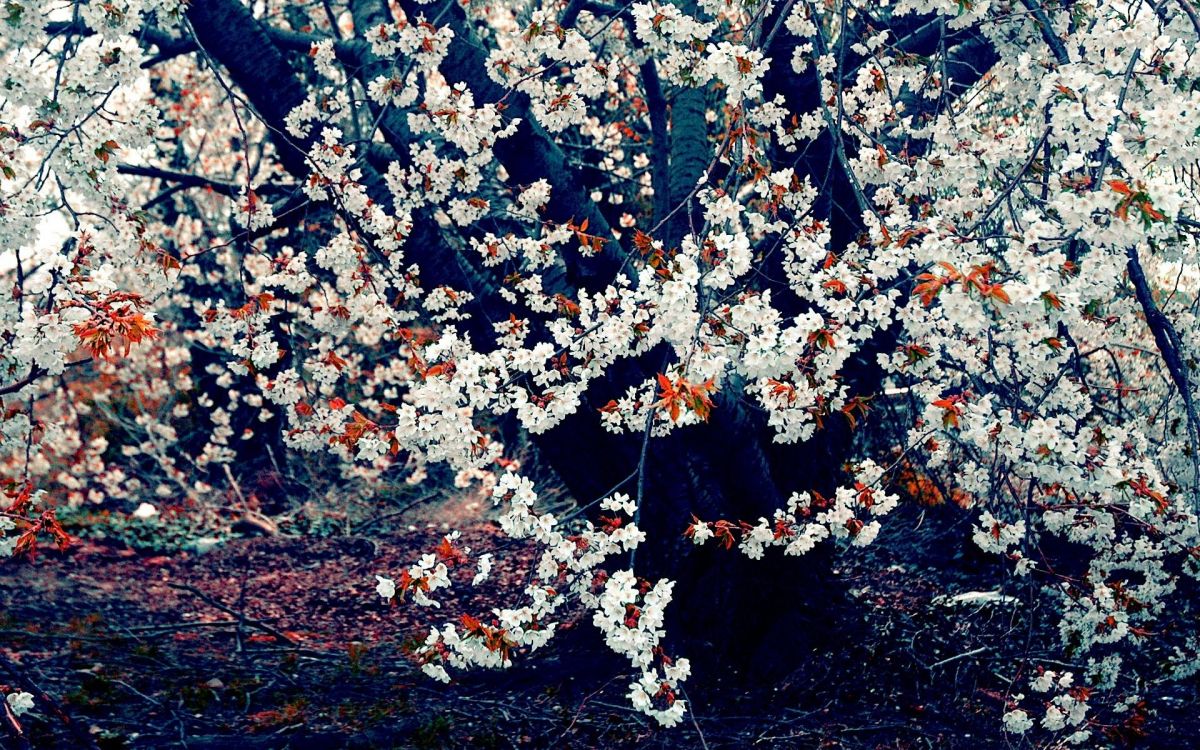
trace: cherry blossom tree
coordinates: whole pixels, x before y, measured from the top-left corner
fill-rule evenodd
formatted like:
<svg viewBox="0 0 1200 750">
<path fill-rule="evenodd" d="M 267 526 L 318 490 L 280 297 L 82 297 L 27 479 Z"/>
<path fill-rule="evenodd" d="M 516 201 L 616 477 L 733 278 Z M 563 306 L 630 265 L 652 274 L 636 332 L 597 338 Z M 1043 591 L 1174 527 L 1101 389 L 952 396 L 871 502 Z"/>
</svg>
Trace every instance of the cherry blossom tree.
<svg viewBox="0 0 1200 750">
<path fill-rule="evenodd" d="M 541 556 L 527 584 L 493 612 L 438 622 L 438 596 L 452 586 L 486 586 L 494 554 L 465 548 L 454 533 L 404 571 L 379 571 L 378 594 L 430 609 L 431 630 L 416 659 L 437 680 L 468 667 L 502 668 L 551 641 L 566 610 L 581 608 L 632 670 L 631 704 L 669 726 L 685 716 L 690 660 L 749 660 L 785 650 L 822 616 L 832 549 L 872 544 L 902 497 L 899 477 L 916 473 L 953 494 L 976 520 L 975 544 L 1007 560 L 1058 611 L 1063 649 L 1087 669 L 1070 672 L 1035 666 L 1007 697 L 1003 728 L 1048 745 L 1095 742 L 1140 703 L 1145 684 L 1200 670 L 1195 584 L 1200 573 L 1198 389 L 1200 18 L 1191 0 L 843 0 L 454 2 L 166 0 L 9 0 L 0 19 L 0 397 L 1 552 L 31 555 L 48 536 L 67 544 L 54 508 L 119 499 L 136 506 L 161 497 L 203 502 L 215 488 L 273 475 L 275 492 L 324 496 L 418 483 L 439 466 L 490 494 L 505 534 L 535 544 Z M 578 503 L 570 513 L 551 514 L 512 449 L 513 434 L 528 440 Z M 327 487 L 302 487 L 286 479 L 297 462 L 320 465 Z"/>
</svg>

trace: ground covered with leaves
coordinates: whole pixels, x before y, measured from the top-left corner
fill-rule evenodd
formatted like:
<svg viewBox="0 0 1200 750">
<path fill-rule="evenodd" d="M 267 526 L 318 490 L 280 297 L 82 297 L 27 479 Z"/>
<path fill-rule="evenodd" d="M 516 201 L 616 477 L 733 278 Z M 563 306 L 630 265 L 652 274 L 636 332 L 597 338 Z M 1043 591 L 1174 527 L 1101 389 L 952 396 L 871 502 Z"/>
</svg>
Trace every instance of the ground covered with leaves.
<svg viewBox="0 0 1200 750">
<path fill-rule="evenodd" d="M 503 672 L 464 675 L 449 687 L 425 679 L 406 652 L 430 625 L 429 612 L 406 606 L 389 607 L 374 593 L 374 573 L 398 569 L 438 543 L 443 525 L 428 520 L 378 536 L 297 537 L 282 534 L 229 540 L 204 553 L 157 555 L 115 543 L 79 542 L 63 553 L 45 551 L 34 563 L 5 562 L 0 577 L 0 682 L 35 693 L 39 708 L 23 717 L 24 740 L 7 739 L 36 747 L 163 748 L 904 748 L 1011 747 L 998 722 L 1022 650 L 1053 658 L 1052 634 L 1028 624 L 1041 621 L 1017 588 L 993 587 L 985 562 L 958 557 L 922 567 L 869 555 L 843 558 L 835 571 L 860 618 L 855 631 L 836 652 L 815 653 L 790 677 L 753 690 L 735 679 L 696 681 L 689 696 L 693 712 L 681 727 L 659 730 L 626 703 L 627 665 L 606 652 L 590 623 L 569 621 L 549 649 Z M 1158 702 L 1144 724 L 1120 740 L 1142 747 L 1181 748 L 1195 745 L 1195 687 L 1184 686 Z M 485 587 L 448 602 L 433 622 L 493 607 Z M 516 548 L 501 558 L 494 575 L 517 586 L 527 573 L 533 551 Z M 480 523 L 464 531 L 463 542 L 482 549 L 506 543 L 492 524 Z M 967 530 L 915 517 L 930 542 Z"/>
</svg>

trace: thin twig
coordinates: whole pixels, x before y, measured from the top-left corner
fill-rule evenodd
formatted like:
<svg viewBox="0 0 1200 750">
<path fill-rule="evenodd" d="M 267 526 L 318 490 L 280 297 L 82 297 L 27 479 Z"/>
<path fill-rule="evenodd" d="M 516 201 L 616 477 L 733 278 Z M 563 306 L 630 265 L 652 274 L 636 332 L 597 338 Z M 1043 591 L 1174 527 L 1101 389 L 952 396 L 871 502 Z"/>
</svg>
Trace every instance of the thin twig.
<svg viewBox="0 0 1200 750">
<path fill-rule="evenodd" d="M 962 659 L 972 657 L 991 650 L 989 647 L 982 646 L 972 650 L 943 659 L 928 666 L 927 669 L 931 670 L 943 665 Z"/>
<path fill-rule="evenodd" d="M 168 587 L 189 593 L 206 603 L 226 613 L 243 620 L 245 624 L 260 630 L 294 646 L 300 646 L 296 640 L 277 629 L 260 620 L 246 617 L 234 609 L 210 597 L 194 587 L 185 584 L 167 583 Z"/>
</svg>

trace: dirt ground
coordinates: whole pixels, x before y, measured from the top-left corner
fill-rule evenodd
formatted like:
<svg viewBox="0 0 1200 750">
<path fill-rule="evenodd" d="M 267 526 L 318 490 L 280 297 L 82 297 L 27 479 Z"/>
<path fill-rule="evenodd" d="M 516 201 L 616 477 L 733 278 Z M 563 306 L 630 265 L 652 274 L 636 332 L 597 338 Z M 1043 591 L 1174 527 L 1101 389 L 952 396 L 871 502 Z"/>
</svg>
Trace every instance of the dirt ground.
<svg viewBox="0 0 1200 750">
<path fill-rule="evenodd" d="M 625 698 L 629 667 L 606 653 L 590 623 L 569 622 L 550 648 L 502 672 L 464 675 L 447 687 L 424 678 L 405 654 L 405 645 L 427 633 L 429 612 L 410 606 L 389 607 L 374 592 L 374 573 L 397 570 L 437 544 L 443 532 L 436 523 L 372 540 L 347 537 L 319 539 L 276 536 L 235 540 L 202 555 L 148 556 L 125 549 L 83 542 L 62 554 L 47 550 L 34 563 L 0 564 L 0 683 L 37 692 L 38 709 L 22 718 L 26 738 L 33 747 L 166 748 L 874 748 L 1012 748 L 998 728 L 1012 660 L 990 648 L 1015 619 L 1000 607 L 980 607 L 965 613 L 937 603 L 947 587 L 899 566 L 848 563 L 839 569 L 876 638 L 872 643 L 847 644 L 845 653 L 813 655 L 806 670 L 757 692 L 715 681 L 691 683 L 692 716 L 676 729 L 657 729 L 629 708 Z M 1160 717 L 1140 747 L 1195 748 L 1195 727 L 1181 718 L 1195 713 L 1184 704 L 1176 716 Z M 449 602 L 431 623 L 489 609 L 486 589 Z M 518 549 L 497 561 L 497 579 L 524 580 L 531 553 Z M 493 526 L 480 524 L 465 531 L 463 542 L 482 550 L 502 542 Z"/>
</svg>

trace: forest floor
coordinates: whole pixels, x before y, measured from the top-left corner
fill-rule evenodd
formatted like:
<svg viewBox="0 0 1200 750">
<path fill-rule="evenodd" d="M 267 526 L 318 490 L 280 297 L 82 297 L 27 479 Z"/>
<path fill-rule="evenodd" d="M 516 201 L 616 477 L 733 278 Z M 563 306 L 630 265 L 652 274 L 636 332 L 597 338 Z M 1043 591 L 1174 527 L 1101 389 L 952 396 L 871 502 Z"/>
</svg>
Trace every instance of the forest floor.
<svg viewBox="0 0 1200 750">
<path fill-rule="evenodd" d="M 403 606 L 389 607 L 374 593 L 374 573 L 398 570 L 441 540 L 440 524 L 430 523 L 375 538 L 335 537 L 322 539 L 275 536 L 232 540 L 205 554 L 148 555 L 113 546 L 81 541 L 66 552 L 44 551 L 34 563 L 0 564 L 0 683 L 37 692 L 38 708 L 21 722 L 33 747 L 180 748 L 207 750 L 242 748 L 796 748 L 1013 748 L 1001 732 L 999 718 L 1011 678 L 1012 656 L 992 650 L 1017 619 L 1005 602 L 947 606 L 944 595 L 968 591 L 975 581 L 965 574 L 935 576 L 872 557 L 846 561 L 836 569 L 873 635 L 869 643 L 846 643 L 844 653 L 815 653 L 796 674 L 756 693 L 710 681 L 690 683 L 693 712 L 681 726 L 659 730 L 627 706 L 628 666 L 610 657 L 590 624 L 570 621 L 549 648 L 503 672 L 461 675 L 450 687 L 425 679 L 405 654 L 405 644 L 427 632 L 429 611 Z M 1139 747 L 1195 748 L 1196 720 L 1184 702 L 1176 715 L 1151 724 L 1150 736 Z M 435 623 L 490 608 L 485 587 L 434 612 Z M 532 553 L 518 549 L 498 563 L 493 576 L 522 581 Z M 484 548 L 497 543 L 498 530 L 482 522 L 464 531 L 463 543 Z"/>
</svg>

